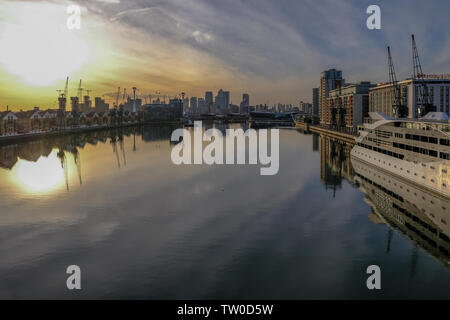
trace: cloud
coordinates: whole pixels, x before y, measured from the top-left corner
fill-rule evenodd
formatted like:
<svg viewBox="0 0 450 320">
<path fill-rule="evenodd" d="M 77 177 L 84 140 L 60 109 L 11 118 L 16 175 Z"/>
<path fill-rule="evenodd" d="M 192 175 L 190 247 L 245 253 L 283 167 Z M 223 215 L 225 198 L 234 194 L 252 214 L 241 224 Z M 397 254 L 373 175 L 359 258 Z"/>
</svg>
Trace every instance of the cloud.
<svg viewBox="0 0 450 320">
<path fill-rule="evenodd" d="M 94 1 L 101 2 L 102 2 L 114 4 L 119 4 L 120 2 L 120 0 L 96 0 Z"/>
<path fill-rule="evenodd" d="M 376 82 L 387 80 L 386 46 L 391 45 L 398 78 L 407 78 L 411 72 L 411 55 L 410 34 L 415 33 L 424 70 L 428 73 L 446 73 L 450 71 L 450 61 L 447 54 L 448 50 L 450 23 L 446 14 L 450 9 L 449 1 L 430 0 L 426 2 L 414 1 L 407 7 L 400 3 L 389 1 L 378 1 L 381 11 L 381 30 L 368 30 L 366 26 L 366 9 L 374 1 L 364 0 L 335 1 L 293 0 L 274 1 L 270 0 L 131 0 L 118 2 L 114 5 L 107 5 L 103 2 L 78 0 L 93 15 L 106 22 L 105 37 L 110 38 L 117 48 L 116 53 L 125 61 L 132 60 L 140 64 L 136 78 L 149 80 L 141 86 L 161 80 L 168 89 L 172 80 L 174 93 L 182 88 L 190 95 L 197 95 L 208 89 L 216 90 L 223 86 L 232 91 L 232 100 L 237 101 L 242 91 L 250 92 L 254 103 L 276 102 L 293 103 L 310 100 L 312 87 L 318 86 L 321 71 L 333 67 L 343 70 L 344 76 L 349 83 L 365 80 Z"/>
</svg>

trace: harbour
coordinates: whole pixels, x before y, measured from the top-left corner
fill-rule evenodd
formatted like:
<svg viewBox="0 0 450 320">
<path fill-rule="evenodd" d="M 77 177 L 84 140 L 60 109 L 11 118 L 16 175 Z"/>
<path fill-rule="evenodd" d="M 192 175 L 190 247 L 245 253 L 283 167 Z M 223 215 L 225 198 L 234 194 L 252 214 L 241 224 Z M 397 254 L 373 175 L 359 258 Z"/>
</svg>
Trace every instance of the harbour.
<svg viewBox="0 0 450 320">
<path fill-rule="evenodd" d="M 55 285 L 64 274 L 58 271 L 68 261 L 76 261 L 85 271 L 86 285 L 78 297 L 95 298 L 229 298 L 346 298 L 363 297 L 376 300 L 377 295 L 365 289 L 365 267 L 375 259 L 383 266 L 384 298 L 448 297 L 450 282 L 448 227 L 440 219 L 448 220 L 448 199 L 436 196 L 417 186 L 408 186 L 387 172 L 373 174 L 377 169 L 352 159 L 351 151 L 354 145 L 323 133 L 306 134 L 294 129 L 280 129 L 280 169 L 277 175 L 265 177 L 271 184 L 260 185 L 259 167 L 203 165 L 193 167 L 177 166 L 168 161 L 173 146 L 170 142 L 171 133 L 179 126 L 145 125 L 51 137 L 23 143 L 0 146 L 0 189 L 2 208 L 0 219 L 0 255 L 3 262 L 0 271 L 1 286 L 15 289 L 0 292 L 1 298 L 70 298 L 73 293 Z M 414 192 L 425 197 L 423 204 L 437 219 L 432 220 L 424 215 L 414 198 Z M 242 124 L 204 123 L 205 128 L 240 128 Z M 327 275 L 319 288 L 314 274 Z M 14 264 L 21 267 L 13 274 L 8 272 Z"/>
</svg>

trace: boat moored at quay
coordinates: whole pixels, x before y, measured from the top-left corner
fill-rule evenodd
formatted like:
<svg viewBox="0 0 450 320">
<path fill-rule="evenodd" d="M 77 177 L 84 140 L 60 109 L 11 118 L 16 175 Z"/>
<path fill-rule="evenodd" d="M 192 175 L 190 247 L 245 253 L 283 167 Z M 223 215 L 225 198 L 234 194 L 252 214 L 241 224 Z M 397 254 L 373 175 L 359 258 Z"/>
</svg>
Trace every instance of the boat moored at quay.
<svg viewBox="0 0 450 320">
<path fill-rule="evenodd" d="M 431 112 L 422 118 L 416 119 L 408 119 L 404 118 L 394 119 L 383 114 L 375 112 L 370 112 L 370 123 L 365 123 L 359 127 L 359 135 L 355 138 L 356 143 L 351 152 L 352 158 L 368 163 L 393 174 L 446 197 L 450 197 L 450 119 L 445 113 Z"/>
</svg>

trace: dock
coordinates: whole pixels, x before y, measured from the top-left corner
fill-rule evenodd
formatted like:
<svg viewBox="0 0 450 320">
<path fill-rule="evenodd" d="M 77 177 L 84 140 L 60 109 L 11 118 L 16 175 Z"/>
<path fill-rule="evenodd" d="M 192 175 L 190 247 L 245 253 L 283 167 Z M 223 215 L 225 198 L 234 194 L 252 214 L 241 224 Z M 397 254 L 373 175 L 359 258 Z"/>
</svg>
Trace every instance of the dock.
<svg viewBox="0 0 450 320">
<path fill-rule="evenodd" d="M 351 144 L 355 144 L 356 143 L 355 138 L 356 137 L 352 134 L 347 133 L 334 130 L 322 127 L 323 126 L 313 125 L 309 123 L 301 122 L 297 122 L 296 124 L 296 128 L 306 132 L 313 132 L 321 134 L 332 137 L 339 138 L 339 139 Z"/>
</svg>

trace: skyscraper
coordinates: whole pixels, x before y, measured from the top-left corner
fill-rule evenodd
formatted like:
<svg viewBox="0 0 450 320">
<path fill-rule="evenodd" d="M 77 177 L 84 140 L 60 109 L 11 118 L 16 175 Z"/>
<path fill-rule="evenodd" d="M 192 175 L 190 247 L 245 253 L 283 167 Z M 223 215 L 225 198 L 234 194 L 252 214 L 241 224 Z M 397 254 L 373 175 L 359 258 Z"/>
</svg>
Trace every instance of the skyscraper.
<svg viewBox="0 0 450 320">
<path fill-rule="evenodd" d="M 242 101 L 240 105 L 240 114 L 249 113 L 249 95 L 246 93 L 244 93 L 243 96 Z"/>
<path fill-rule="evenodd" d="M 209 91 L 208 91 L 206 92 L 205 93 L 205 102 L 208 108 L 208 112 L 214 113 L 213 106 L 213 92 Z"/>
<path fill-rule="evenodd" d="M 217 96 L 215 97 L 215 101 L 214 105 L 216 110 L 214 111 L 219 114 L 224 114 L 228 113 L 228 109 L 230 98 L 230 92 L 220 89 L 218 92 Z"/>
<path fill-rule="evenodd" d="M 318 115 L 319 117 L 319 88 L 313 88 L 312 91 L 312 115 L 317 117 Z"/>
<path fill-rule="evenodd" d="M 334 69 L 330 69 L 322 72 L 321 76 L 319 97 L 320 115 L 320 121 L 322 124 L 329 123 L 331 115 L 328 107 L 327 106 L 327 100 L 329 93 L 329 91 L 335 89 L 340 86 L 344 86 L 344 80 L 342 77 L 342 71 Z"/>
<path fill-rule="evenodd" d="M 230 93 L 229 91 L 225 91 L 223 92 L 225 99 L 225 109 L 228 110 L 230 103 Z"/>
<path fill-rule="evenodd" d="M 197 97 L 191 97 L 190 100 L 190 113 L 193 114 L 197 114 Z"/>
</svg>

